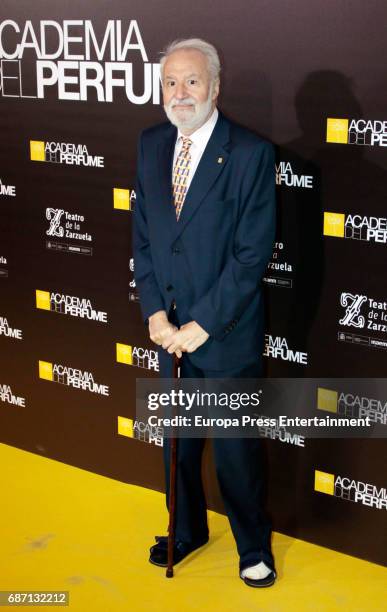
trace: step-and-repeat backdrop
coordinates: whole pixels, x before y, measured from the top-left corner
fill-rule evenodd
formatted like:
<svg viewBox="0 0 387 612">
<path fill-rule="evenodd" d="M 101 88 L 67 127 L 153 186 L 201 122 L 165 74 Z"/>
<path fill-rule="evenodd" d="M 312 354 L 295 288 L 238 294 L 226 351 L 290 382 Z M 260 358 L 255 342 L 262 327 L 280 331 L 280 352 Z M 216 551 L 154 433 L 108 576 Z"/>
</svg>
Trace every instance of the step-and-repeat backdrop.
<svg viewBox="0 0 387 612">
<path fill-rule="evenodd" d="M 85 0 L 77 4 L 43 0 L 32 3 L 2 1 L 0 33 L 0 125 L 0 441 L 26 450 L 120 480 L 163 491 L 162 432 L 135 419 L 135 377 L 158 377 L 157 355 L 141 319 L 131 247 L 131 222 L 135 206 L 136 144 L 140 130 L 164 120 L 159 78 L 159 51 L 174 38 L 198 36 L 215 43 L 223 61 L 220 107 L 223 112 L 277 145 L 278 232 L 272 258 L 264 278 L 267 306 L 264 360 L 268 377 L 329 377 L 333 381 L 317 395 L 316 414 L 366 415 L 376 422 L 387 424 L 387 398 L 335 383 L 334 378 L 385 377 L 387 365 L 387 187 L 387 93 L 385 87 L 385 27 L 387 8 L 383 1 L 331 3 L 322 10 L 320 3 L 215 0 L 203 6 L 181 2 Z M 262 432 L 268 478 L 268 507 L 276 530 L 379 563 L 385 560 L 386 543 L 382 537 L 386 506 L 385 439 L 308 439 L 269 426 Z M 208 440 L 203 469 L 209 507 L 223 511 Z"/>
</svg>

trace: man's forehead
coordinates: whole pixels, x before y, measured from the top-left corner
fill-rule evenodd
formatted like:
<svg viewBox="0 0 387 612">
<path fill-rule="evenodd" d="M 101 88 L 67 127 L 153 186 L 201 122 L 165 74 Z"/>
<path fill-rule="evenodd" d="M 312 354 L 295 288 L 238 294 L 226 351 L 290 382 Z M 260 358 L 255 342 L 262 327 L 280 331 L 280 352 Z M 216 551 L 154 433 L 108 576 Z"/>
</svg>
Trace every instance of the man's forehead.
<svg viewBox="0 0 387 612">
<path fill-rule="evenodd" d="M 199 75 L 207 71 L 206 57 L 199 51 L 193 49 L 191 50 L 185 50 L 176 50 L 167 57 L 164 67 L 164 73 L 165 77 L 169 76 L 173 76 L 173 73 L 186 73 L 188 76 Z"/>
</svg>

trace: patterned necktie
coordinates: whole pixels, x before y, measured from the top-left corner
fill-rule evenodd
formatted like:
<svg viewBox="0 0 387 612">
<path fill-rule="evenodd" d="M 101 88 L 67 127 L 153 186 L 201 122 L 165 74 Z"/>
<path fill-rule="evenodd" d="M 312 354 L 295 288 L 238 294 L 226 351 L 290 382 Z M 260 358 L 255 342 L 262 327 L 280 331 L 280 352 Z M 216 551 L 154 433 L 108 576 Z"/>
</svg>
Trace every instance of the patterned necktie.
<svg viewBox="0 0 387 612">
<path fill-rule="evenodd" d="M 187 190 L 187 182 L 190 170 L 191 156 L 189 148 L 193 142 L 187 137 L 181 137 L 183 143 L 180 151 L 177 157 L 173 170 L 173 195 L 177 221 L 178 220 L 181 212 Z"/>
</svg>

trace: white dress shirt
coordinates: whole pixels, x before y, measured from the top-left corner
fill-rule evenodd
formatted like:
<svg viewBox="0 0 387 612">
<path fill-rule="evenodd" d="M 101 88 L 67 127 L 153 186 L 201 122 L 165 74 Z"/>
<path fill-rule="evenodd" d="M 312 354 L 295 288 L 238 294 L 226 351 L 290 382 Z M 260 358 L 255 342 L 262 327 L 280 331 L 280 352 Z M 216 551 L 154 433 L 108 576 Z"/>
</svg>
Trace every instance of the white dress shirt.
<svg viewBox="0 0 387 612">
<path fill-rule="evenodd" d="M 187 191 L 189 187 L 203 153 L 215 126 L 219 113 L 216 107 L 215 107 L 213 112 L 207 121 L 202 126 L 192 133 L 189 137 L 192 142 L 190 148 L 191 158 L 190 171 L 187 180 Z M 182 146 L 182 138 L 186 136 L 181 133 L 180 129 L 178 129 L 178 133 L 174 151 L 173 166 L 174 167 L 177 158 Z"/>
</svg>

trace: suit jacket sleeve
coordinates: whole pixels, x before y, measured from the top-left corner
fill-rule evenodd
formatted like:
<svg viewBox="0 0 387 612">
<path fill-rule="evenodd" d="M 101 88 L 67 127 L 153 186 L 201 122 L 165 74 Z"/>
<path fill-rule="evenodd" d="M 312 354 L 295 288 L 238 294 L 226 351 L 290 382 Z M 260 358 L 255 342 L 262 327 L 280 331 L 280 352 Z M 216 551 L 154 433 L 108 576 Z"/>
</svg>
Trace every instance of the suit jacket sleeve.
<svg viewBox="0 0 387 612">
<path fill-rule="evenodd" d="M 275 234 L 275 166 L 274 147 L 270 143 L 261 141 L 254 150 L 241 181 L 240 211 L 234 236 L 233 250 L 216 282 L 189 310 L 189 315 L 217 340 L 222 340 L 237 322 L 249 304 L 251 299 L 259 290 L 261 280 L 271 256 Z"/>
<path fill-rule="evenodd" d="M 153 269 L 153 265 L 146 214 L 144 183 L 144 164 L 142 146 L 142 137 L 140 136 L 138 148 L 137 167 L 136 196 L 136 202 L 134 211 L 133 234 L 134 268 L 134 275 L 139 294 L 142 313 L 144 321 L 148 323 L 148 317 L 160 310 L 164 310 L 165 306 Z"/>
</svg>

